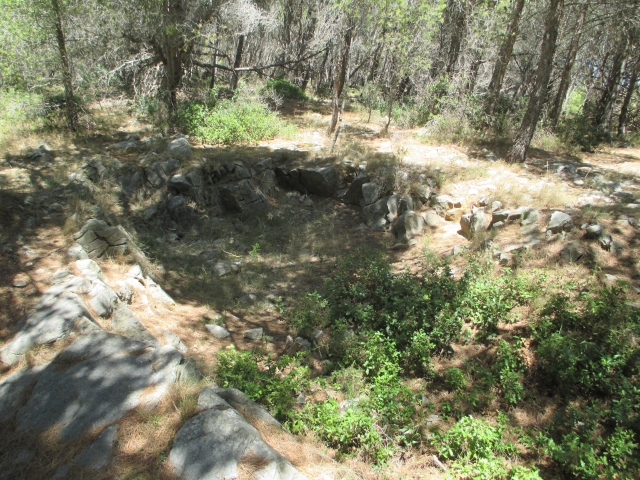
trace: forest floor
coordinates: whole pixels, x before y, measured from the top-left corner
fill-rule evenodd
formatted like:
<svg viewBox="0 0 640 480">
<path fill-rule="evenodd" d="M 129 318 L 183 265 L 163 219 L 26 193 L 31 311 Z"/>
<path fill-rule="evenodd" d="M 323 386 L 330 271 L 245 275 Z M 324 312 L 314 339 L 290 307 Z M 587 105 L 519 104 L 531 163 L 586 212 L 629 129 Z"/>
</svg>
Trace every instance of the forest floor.
<svg viewBox="0 0 640 480">
<path fill-rule="evenodd" d="M 262 327 L 271 340 L 262 345 L 266 352 L 280 355 L 292 330 L 287 322 L 286 306 L 305 292 L 320 290 L 342 256 L 361 247 L 385 250 L 395 271 L 422 272 L 429 257 L 448 257 L 455 274 L 460 277 L 472 255 L 481 250 L 481 242 L 491 237 L 494 250 L 504 250 L 525 240 L 519 225 L 511 225 L 471 241 L 461 234 L 459 222 L 441 220 L 439 226 L 425 232 L 409 250 L 395 251 L 393 234 L 373 232 L 364 226 L 359 209 L 330 200 L 313 197 L 313 208 L 292 205 L 284 191 L 273 196 L 277 219 L 240 219 L 232 214 L 203 219 L 207 227 L 187 231 L 178 241 L 173 232 L 155 228 L 138 228 L 130 215 L 142 210 L 146 204 L 124 206 L 107 186 L 96 192 L 95 203 L 124 226 L 131 226 L 168 294 L 177 302 L 171 308 L 134 296 L 131 309 L 158 339 L 166 330 L 178 334 L 205 375 L 214 376 L 217 352 L 233 344 L 240 349 L 256 348 L 242 333 L 249 328 Z M 620 203 L 612 193 L 621 189 L 640 199 L 640 148 L 606 148 L 592 154 L 531 148 L 526 164 L 510 166 L 499 159 L 505 152 L 488 146 L 434 145 L 425 140 L 425 131 L 392 127 L 384 134 L 382 117 L 366 123 L 366 113 L 347 111 L 335 151 L 338 158 L 394 164 L 406 177 L 397 177 L 397 189 L 408 191 L 419 175 L 437 179 L 440 193 L 462 198 L 465 212 L 486 196 L 508 208 L 527 206 L 540 210 L 542 226 L 555 209 L 572 212 L 575 226 L 595 220 L 624 245 L 622 256 L 594 248 L 586 261 L 568 264 L 560 261 L 561 242 L 542 242 L 518 256 L 511 268 L 525 271 L 544 268 L 557 282 L 608 274 L 630 283 L 629 301 L 640 302 L 640 236 L 635 220 L 637 203 Z M 19 321 L 45 291 L 54 272 L 71 267 L 66 252 L 73 241 L 71 236 L 91 214 L 93 208 L 64 193 L 65 180 L 91 157 L 104 154 L 109 145 L 133 132 L 144 138 L 158 133 L 152 126 L 131 116 L 121 105 L 103 105 L 95 108 L 96 131 L 76 136 L 33 132 L 4 145 L 0 167 L 0 346 L 11 338 Z M 386 467 L 375 469 L 357 457 L 334 463 L 335 452 L 309 439 L 303 456 L 300 447 L 274 438 L 270 439 L 308 478 L 436 478 L 442 475 L 429 452 L 416 451 L 393 458 Z M 218 155 L 255 161 L 274 151 L 309 152 L 311 156 L 326 156 L 332 140 L 324 135 L 330 117 L 328 104 L 318 104 L 311 110 L 303 105 L 290 105 L 284 118 L 299 127 L 293 138 L 276 138 L 256 146 L 222 147 L 194 144 L 193 163 Z M 158 419 L 143 415 L 127 419 L 137 439 L 117 447 L 114 478 L 135 470 L 140 478 L 171 477 L 165 469 L 142 471 L 132 463 L 144 457 L 157 464 L 180 423 L 169 404 L 163 414 L 169 427 L 159 432 L 153 428 Z M 215 243 L 229 260 L 242 260 L 242 274 L 217 279 L 199 268 L 197 255 Z M 551 399 L 512 411 L 511 420 L 519 426 L 535 425 L 552 415 L 555 402 Z M 487 349 L 479 344 L 459 344 L 452 357 L 436 360 L 436 372 L 459 365 Z M 56 154 L 51 165 L 13 165 L 11 158 L 27 153 L 46 142 Z M 126 257 L 100 261 L 106 279 L 121 279 L 132 266 Z M 59 342 L 33 350 L 23 364 L 37 365 L 47 362 L 64 346 Z M 214 339 L 203 326 L 220 313 L 231 336 L 223 340 Z M 530 312 L 521 311 L 521 322 L 499 324 L 504 334 L 522 327 Z M 613 186 L 606 192 L 593 186 L 590 180 L 594 175 Z M 431 393 L 436 406 L 452 395 L 445 390 Z M 118 156 L 121 163 L 137 162 L 137 154 Z M 313 367 L 319 374 L 323 368 L 322 359 L 315 358 Z M 16 370 L 1 366 L 0 379 Z M 28 217 L 35 217 L 36 227 L 24 227 Z M 460 254 L 452 255 L 454 247 L 464 247 Z M 323 451 L 327 456 L 320 460 L 314 451 Z M 22 279 L 27 287 L 14 287 Z"/>
</svg>

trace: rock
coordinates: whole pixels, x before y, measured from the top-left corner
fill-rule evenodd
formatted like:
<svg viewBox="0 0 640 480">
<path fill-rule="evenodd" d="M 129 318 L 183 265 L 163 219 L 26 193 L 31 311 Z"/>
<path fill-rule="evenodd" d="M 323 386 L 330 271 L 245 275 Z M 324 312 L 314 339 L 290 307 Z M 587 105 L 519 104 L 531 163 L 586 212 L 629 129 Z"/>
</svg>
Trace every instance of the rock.
<svg viewBox="0 0 640 480">
<path fill-rule="evenodd" d="M 505 266 L 509 265 L 512 261 L 513 255 L 509 253 L 500 253 L 499 258 L 499 264 Z"/>
<path fill-rule="evenodd" d="M 603 274 L 601 278 L 604 284 L 609 286 L 613 286 L 617 284 L 619 280 L 617 276 L 609 274 Z"/>
<path fill-rule="evenodd" d="M 479 232 L 486 231 L 488 223 L 483 209 L 475 207 L 472 208 L 472 213 L 463 215 L 460 219 L 461 230 L 466 237 L 470 239 L 474 237 Z"/>
<path fill-rule="evenodd" d="M 414 203 L 411 197 L 405 196 L 406 197 L 402 197 L 399 199 L 398 208 L 398 215 L 402 215 L 406 212 L 415 210 L 414 209 Z"/>
<path fill-rule="evenodd" d="M 86 272 L 90 274 L 97 274 L 101 273 L 101 269 L 99 265 L 94 261 L 90 259 L 86 259 L 82 260 L 78 260 L 75 262 L 77 267 L 80 271 L 84 273 Z"/>
<path fill-rule="evenodd" d="M 186 194 L 188 195 L 191 191 L 193 187 L 191 183 L 185 176 L 181 175 L 176 175 L 171 178 L 169 182 L 169 186 L 174 190 L 181 194 Z"/>
<path fill-rule="evenodd" d="M 493 223 L 491 225 L 492 228 L 497 229 L 503 228 L 506 224 L 504 221 L 501 221 Z"/>
<path fill-rule="evenodd" d="M 380 186 L 374 183 L 366 183 L 362 185 L 362 190 L 364 202 L 365 206 L 371 205 L 377 201 L 382 197 L 384 193 L 384 189 Z"/>
<path fill-rule="evenodd" d="M 584 238 L 587 239 L 596 239 L 600 237 L 604 232 L 604 228 L 600 225 L 596 223 L 597 224 L 592 224 L 587 226 L 586 225 Z"/>
<path fill-rule="evenodd" d="M 460 254 L 466 250 L 467 250 L 467 248 L 463 246 L 454 246 L 451 253 L 452 256 L 455 256 Z"/>
<path fill-rule="evenodd" d="M 506 222 L 510 215 L 510 211 L 508 210 L 500 210 L 498 211 L 494 211 L 492 214 L 492 225 L 499 222 Z"/>
<path fill-rule="evenodd" d="M 0 380 L 0 422 L 6 421 L 12 418 L 18 410 L 24 403 L 28 394 L 35 383 L 48 364 L 31 368 L 27 368 L 16 372 Z"/>
<path fill-rule="evenodd" d="M 559 211 L 555 211 L 551 216 L 547 229 L 554 233 L 558 233 L 562 231 L 570 231 L 573 227 L 573 221 L 571 217 L 565 213 Z"/>
<path fill-rule="evenodd" d="M 63 269 L 56 271 L 51 278 L 50 281 L 51 284 L 54 285 L 62 283 L 68 281 L 72 275 L 68 269 Z"/>
<path fill-rule="evenodd" d="M 133 296 L 133 291 L 131 287 L 127 284 L 123 282 L 121 285 L 121 287 L 116 294 L 117 294 L 118 298 L 125 303 L 130 304 Z"/>
<path fill-rule="evenodd" d="M 158 341 L 140 321 L 125 303 L 119 303 L 112 316 L 112 326 L 115 332 L 125 336 L 140 343 L 150 347 L 155 347 L 159 345 Z"/>
<path fill-rule="evenodd" d="M 55 286 L 47 290 L 37 303 L 34 309 L 25 319 L 21 328 L 11 341 L 6 344 L 0 351 L 0 358 L 5 364 L 12 365 L 17 363 L 25 352 L 34 346 L 51 343 L 70 334 L 74 329 L 81 330 L 92 327 L 99 329 L 87 307 L 82 300 L 75 292 L 87 293 L 91 285 L 85 280 L 74 277 L 65 284 Z"/>
<path fill-rule="evenodd" d="M 241 269 L 241 262 L 223 261 L 216 261 L 213 267 L 213 271 L 220 277 L 224 276 L 231 272 L 239 272 Z"/>
<path fill-rule="evenodd" d="M 269 205 L 265 196 L 258 190 L 254 187 L 250 180 L 243 180 L 237 183 L 225 185 L 220 188 L 220 197 L 222 205 L 227 209 L 233 212 L 254 211 L 268 208 Z"/>
<path fill-rule="evenodd" d="M 13 287 L 18 288 L 23 288 L 27 286 L 28 282 L 24 280 L 14 280 L 12 284 Z"/>
<path fill-rule="evenodd" d="M 439 226 L 440 222 L 440 218 L 435 211 L 431 210 L 429 210 L 422 215 L 426 226 L 433 228 L 435 228 Z"/>
<path fill-rule="evenodd" d="M 173 212 L 185 206 L 185 199 L 182 195 L 179 195 L 169 198 L 167 206 L 169 211 Z"/>
<path fill-rule="evenodd" d="M 399 242 L 403 243 L 407 243 L 414 237 L 421 234 L 424 228 L 424 221 L 422 217 L 413 211 L 408 211 L 399 216 L 394 226 L 394 234 Z"/>
<path fill-rule="evenodd" d="M 246 339 L 257 341 L 257 340 L 261 340 L 264 334 L 263 328 L 254 328 L 256 329 L 252 329 L 245 331 L 242 336 Z"/>
<path fill-rule="evenodd" d="M 423 204 L 427 204 L 431 196 L 431 190 L 428 186 L 422 185 L 416 185 L 413 190 L 416 196 Z"/>
<path fill-rule="evenodd" d="M 342 185 L 342 183 L 338 169 L 334 166 L 326 166 L 328 167 L 310 168 L 299 168 L 298 171 L 300 184 L 305 188 L 306 193 L 319 195 L 325 197 L 332 197 Z"/>
<path fill-rule="evenodd" d="M 163 333 L 163 335 L 168 345 L 172 346 L 182 354 L 185 355 L 188 350 L 188 348 L 176 334 L 172 332 L 168 331 Z"/>
<path fill-rule="evenodd" d="M 192 148 L 188 140 L 184 137 L 176 138 L 170 142 L 165 151 L 167 155 L 171 157 L 176 158 L 181 160 L 189 158 L 192 152 Z"/>
<path fill-rule="evenodd" d="M 178 432 L 169 456 L 169 460 L 173 467 L 173 472 L 183 480 L 213 480 L 238 477 L 238 465 L 245 459 L 251 459 L 256 471 L 251 472 L 255 478 L 279 480 L 306 480 L 303 476 L 280 454 L 264 442 L 259 433 L 225 398 L 231 390 L 206 388 L 202 393 L 198 403 L 202 406 L 209 407 L 186 422 Z"/>
<path fill-rule="evenodd" d="M 583 245 L 577 241 L 572 241 L 565 244 L 562 248 L 560 254 L 561 258 L 568 262 L 575 262 L 584 256 L 585 252 Z"/>
<path fill-rule="evenodd" d="M 87 253 L 81 245 L 77 243 L 74 243 L 69 249 L 67 253 L 67 256 L 77 260 L 88 259 L 89 257 Z"/>
<path fill-rule="evenodd" d="M 174 348 L 167 346 L 149 349 L 143 344 L 119 335 L 98 331 L 80 337 L 49 364 L 41 374 L 25 406 L 17 414 L 17 426 L 19 430 L 45 430 L 55 425 L 59 427 L 59 436 L 64 441 L 77 438 L 89 431 L 114 423 L 133 408 L 154 408 L 177 378 L 177 369 L 182 357 Z"/>
<path fill-rule="evenodd" d="M 110 287 L 100 280 L 95 279 L 93 282 L 93 286 L 89 293 L 90 299 L 89 304 L 100 317 L 109 318 L 116 306 L 118 299 L 117 295 Z"/>
<path fill-rule="evenodd" d="M 494 212 L 499 211 L 502 207 L 502 203 L 499 201 L 493 201 L 491 204 L 491 211 Z"/>
<path fill-rule="evenodd" d="M 448 195 L 438 195 L 433 197 L 431 201 L 433 207 L 440 211 L 444 211 L 456 208 L 462 208 L 462 201 L 459 199 L 455 199 Z"/>
<path fill-rule="evenodd" d="M 119 427 L 117 424 L 105 428 L 95 441 L 80 454 L 74 462 L 84 468 L 91 470 L 99 470 L 107 466 L 111 459 L 113 446 Z"/>
<path fill-rule="evenodd" d="M 218 339 L 223 339 L 229 337 L 230 335 L 229 331 L 222 327 L 222 326 L 212 324 L 208 324 L 204 326 L 212 335 L 213 336 Z"/>
<path fill-rule="evenodd" d="M 178 368 L 177 377 L 180 382 L 190 382 L 195 383 L 200 381 L 204 378 L 204 374 L 202 372 L 199 368 L 194 358 L 183 358 Z"/>
<path fill-rule="evenodd" d="M 301 337 L 296 337 L 292 344 L 284 351 L 287 355 L 291 356 L 295 355 L 299 351 L 307 351 L 311 349 L 311 343 L 307 340 Z"/>
<path fill-rule="evenodd" d="M 174 299 L 170 296 L 157 284 L 151 279 L 147 277 L 146 284 L 147 290 L 152 298 L 164 304 L 169 305 L 175 305 Z"/>
<path fill-rule="evenodd" d="M 157 162 L 145 168 L 145 176 L 150 185 L 155 188 L 160 188 L 165 185 L 168 179 L 168 167 L 165 171 L 166 163 L 162 162 Z"/>
<path fill-rule="evenodd" d="M 398 198 L 395 194 L 390 196 L 383 198 L 370 205 L 364 207 L 363 214 L 367 226 L 375 231 L 385 231 L 390 223 L 397 218 L 397 212 Z"/>
<path fill-rule="evenodd" d="M 451 221 L 455 222 L 460 220 L 464 214 L 464 209 L 460 208 L 455 208 L 453 209 L 448 210 L 444 213 L 444 217 L 446 221 Z"/>
<path fill-rule="evenodd" d="M 362 174 L 359 175 L 353 180 L 344 196 L 342 197 L 342 201 L 347 204 L 360 205 L 360 201 L 363 200 L 363 192 L 362 188 L 364 184 L 370 182 L 370 175 Z"/>
<path fill-rule="evenodd" d="M 130 245 L 131 241 L 130 237 L 122 227 L 118 226 L 112 227 L 103 221 L 92 219 L 85 224 L 80 231 L 73 235 L 73 239 L 84 248 L 90 258 L 98 258 L 105 254 L 108 256 L 126 253 Z"/>
<path fill-rule="evenodd" d="M 36 149 L 30 152 L 26 156 L 26 158 L 31 161 L 49 162 L 53 161 L 53 153 L 49 146 L 46 143 L 42 144 Z"/>
<path fill-rule="evenodd" d="M 524 226 L 531 225 L 537 223 L 540 217 L 539 211 L 534 209 L 530 209 L 523 213 L 521 220 L 521 225 Z"/>
</svg>

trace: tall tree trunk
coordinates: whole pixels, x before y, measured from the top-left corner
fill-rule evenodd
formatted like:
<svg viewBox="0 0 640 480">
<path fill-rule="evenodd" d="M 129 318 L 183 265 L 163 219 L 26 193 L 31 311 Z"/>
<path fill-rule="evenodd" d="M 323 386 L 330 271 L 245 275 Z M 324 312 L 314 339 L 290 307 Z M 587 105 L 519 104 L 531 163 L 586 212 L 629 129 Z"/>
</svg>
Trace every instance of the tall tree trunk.
<svg viewBox="0 0 640 480">
<path fill-rule="evenodd" d="M 623 103 L 621 107 L 621 112 L 619 118 L 618 128 L 617 132 L 620 137 L 624 136 L 626 133 L 626 125 L 628 113 L 629 106 L 634 92 L 640 71 L 640 60 L 636 60 L 636 61 L 630 76 L 626 94 Z"/>
<path fill-rule="evenodd" d="M 627 43 L 627 38 L 623 36 L 619 42 L 613 60 L 611 69 L 607 81 L 606 85 L 598 102 L 595 116 L 593 120 L 594 126 L 599 127 L 609 132 L 610 126 L 611 116 L 619 87 L 621 77 L 624 69 Z"/>
<path fill-rule="evenodd" d="M 74 95 L 73 80 L 71 68 L 66 46 L 66 42 L 64 32 L 62 26 L 62 14 L 59 2 L 58 0 L 51 0 L 51 4 L 54 17 L 54 21 L 59 55 L 61 60 L 63 85 L 65 92 L 66 115 L 68 124 L 70 129 L 75 131 L 78 127 L 78 111 Z"/>
<path fill-rule="evenodd" d="M 518 33 L 521 14 L 524 6 L 525 0 L 516 0 L 512 14 L 510 23 L 503 42 L 500 48 L 489 85 L 487 101 L 485 107 L 485 114 L 489 115 L 493 114 L 498 96 L 501 90 L 504 78 L 511 58 Z"/>
<path fill-rule="evenodd" d="M 235 70 L 241 66 L 242 57 L 244 48 L 245 35 L 240 35 L 238 41 L 231 79 L 230 86 L 231 90 L 235 91 L 237 89 L 238 81 L 238 74 Z"/>
<path fill-rule="evenodd" d="M 565 102 L 571 81 L 571 73 L 580 45 L 580 41 L 583 29 L 584 22 L 588 10 L 589 4 L 585 3 L 581 9 L 579 17 L 576 24 L 563 69 L 559 86 L 549 115 L 552 129 L 556 127 Z"/>
<path fill-rule="evenodd" d="M 215 38 L 216 38 L 214 46 L 213 65 L 211 76 L 210 84 L 209 88 L 212 89 L 215 87 L 216 77 L 216 73 L 217 55 L 219 46 L 218 27 L 218 21 L 216 18 L 215 34 Z"/>
<path fill-rule="evenodd" d="M 352 28 L 347 26 L 343 39 L 336 79 L 334 79 L 334 89 L 332 102 L 333 110 L 331 121 L 326 135 L 330 136 L 336 127 L 339 116 L 339 102 L 345 82 L 349 60 L 349 56 L 352 38 Z"/>
<path fill-rule="evenodd" d="M 466 11 L 465 13 L 466 1 L 453 0 L 449 2 L 451 26 L 452 30 L 447 57 L 446 70 L 446 74 L 451 74 L 454 70 L 458 60 L 465 31 L 466 21 Z"/>
<path fill-rule="evenodd" d="M 534 134 L 536 126 L 546 99 L 549 80 L 553 69 L 553 60 L 557 44 L 558 30 L 564 4 L 564 0 L 549 0 L 549 7 L 545 23 L 545 29 L 537 71 L 537 79 L 534 89 L 530 94 L 528 105 L 520 127 L 517 133 L 512 146 L 506 157 L 507 162 L 525 162 L 527 151 Z"/>
</svg>

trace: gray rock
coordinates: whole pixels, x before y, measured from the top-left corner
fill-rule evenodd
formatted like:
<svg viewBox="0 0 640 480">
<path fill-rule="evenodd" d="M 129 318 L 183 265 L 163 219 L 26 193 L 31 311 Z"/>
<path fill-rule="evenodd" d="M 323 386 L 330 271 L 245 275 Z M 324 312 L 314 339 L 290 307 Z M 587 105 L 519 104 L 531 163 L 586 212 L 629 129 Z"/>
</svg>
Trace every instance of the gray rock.
<svg viewBox="0 0 640 480">
<path fill-rule="evenodd" d="M 115 332 L 125 336 L 140 343 L 150 347 L 155 347 L 159 345 L 158 341 L 140 321 L 125 303 L 119 303 L 113 313 L 112 320 L 112 326 Z"/>
<path fill-rule="evenodd" d="M 524 217 L 529 211 L 534 210 L 530 207 L 519 207 L 514 210 L 510 210 L 507 218 L 507 222 L 521 221 Z"/>
<path fill-rule="evenodd" d="M 523 226 L 530 225 L 537 223 L 540 217 L 539 211 L 534 209 L 531 209 L 523 213 L 521 221 L 521 225 Z"/>
<path fill-rule="evenodd" d="M 185 199 L 182 195 L 178 195 L 170 198 L 167 205 L 169 211 L 175 211 L 185 206 Z"/>
<path fill-rule="evenodd" d="M 437 228 L 440 224 L 440 218 L 436 212 L 432 210 L 429 210 L 422 215 L 426 226 L 433 228 Z"/>
<path fill-rule="evenodd" d="M 604 230 L 602 226 L 596 223 L 597 224 L 592 224 L 587 226 L 586 225 L 584 238 L 587 239 L 596 239 L 600 237 L 604 232 Z"/>
<path fill-rule="evenodd" d="M 422 217 L 413 211 L 408 211 L 399 216 L 394 226 L 394 234 L 399 242 L 403 243 L 407 243 L 414 237 L 421 234 L 424 228 L 424 221 Z"/>
<path fill-rule="evenodd" d="M 267 170 L 272 170 L 273 168 L 273 162 L 272 158 L 265 158 L 267 159 L 263 159 L 254 165 L 254 169 L 257 175 L 261 174 L 262 173 Z"/>
<path fill-rule="evenodd" d="M 604 274 L 602 277 L 603 284 L 604 283 L 609 286 L 612 286 L 617 284 L 619 280 L 617 276 L 610 274 Z"/>
<path fill-rule="evenodd" d="M 495 212 L 501 209 L 502 207 L 502 203 L 499 201 L 493 201 L 491 204 L 491 211 L 494 212 Z"/>
<path fill-rule="evenodd" d="M 150 278 L 145 279 L 147 291 L 153 299 L 167 305 L 175 305 L 174 299 L 170 296 L 157 284 Z"/>
<path fill-rule="evenodd" d="M 344 196 L 342 198 L 343 202 L 347 204 L 360 205 L 360 201 L 363 200 L 363 192 L 362 188 L 364 184 L 370 182 L 370 176 L 365 174 L 359 175 L 353 180 Z"/>
<path fill-rule="evenodd" d="M 467 250 L 467 248 L 463 246 L 454 246 L 452 249 L 451 255 L 454 256 L 458 255 Z"/>
<path fill-rule="evenodd" d="M 216 261 L 213 267 L 213 271 L 220 277 L 224 276 L 232 272 L 239 272 L 241 269 L 241 262 L 223 261 Z"/>
<path fill-rule="evenodd" d="M 147 180 L 152 187 L 156 188 L 160 188 L 165 185 L 168 179 L 168 175 L 165 169 L 166 164 L 161 162 L 157 162 L 145 168 L 145 175 Z"/>
<path fill-rule="evenodd" d="M 105 222 L 100 220 L 92 219 L 85 224 L 80 231 L 73 235 L 73 239 L 84 248 L 90 258 L 99 258 L 104 254 L 109 255 L 124 254 L 128 249 L 130 241 L 130 237 L 122 227 L 118 226 L 112 227 Z"/>
<path fill-rule="evenodd" d="M 133 296 L 133 291 L 130 285 L 126 284 L 123 284 L 116 294 L 121 301 L 127 304 L 130 304 Z"/>
<path fill-rule="evenodd" d="M 247 339 L 257 341 L 257 340 L 261 340 L 264 334 L 264 332 L 263 328 L 254 328 L 256 329 L 251 329 L 246 331 L 243 333 L 243 337 Z"/>
<path fill-rule="evenodd" d="M 186 194 L 188 195 L 191 191 L 193 186 L 185 176 L 181 175 L 174 175 L 169 182 L 170 187 L 175 190 L 181 194 Z"/>
<path fill-rule="evenodd" d="M 89 304 L 100 317 L 109 318 L 116 306 L 118 299 L 117 295 L 110 287 L 100 280 L 93 280 L 93 286 L 89 293 L 90 299 Z"/>
<path fill-rule="evenodd" d="M 50 283 L 53 285 L 55 285 L 68 281 L 72 275 L 68 269 L 62 269 L 57 271 L 56 271 L 51 278 Z"/>
<path fill-rule="evenodd" d="M 183 358 L 178 368 L 177 377 L 180 382 L 189 382 L 194 383 L 198 382 L 204 378 L 204 374 L 202 372 L 199 368 L 194 358 Z"/>
<path fill-rule="evenodd" d="M 188 348 L 176 334 L 172 332 L 168 331 L 163 334 L 167 344 L 175 348 L 183 355 L 188 351 Z"/>
<path fill-rule="evenodd" d="M 12 374 L 0 381 L 0 423 L 12 418 L 18 410 L 23 404 L 30 390 L 46 367 L 47 365 L 38 366 L 18 371 Z"/>
<path fill-rule="evenodd" d="M 571 217 L 565 213 L 559 211 L 555 211 L 551 216 L 547 229 L 554 233 L 558 233 L 562 231 L 570 231 L 573 227 L 573 221 Z"/>
<path fill-rule="evenodd" d="M 43 431 L 55 425 L 59 426 L 61 439 L 65 441 L 79 437 L 90 430 L 104 427 L 117 421 L 130 410 L 136 408 L 154 408 L 177 378 L 177 370 L 182 357 L 174 348 L 167 346 L 150 349 L 142 343 L 117 335 L 101 331 L 81 336 L 71 345 L 57 356 L 51 364 L 42 372 L 26 404 L 17 414 L 17 427 L 21 430 L 25 429 Z"/>
<path fill-rule="evenodd" d="M 384 193 L 384 189 L 380 186 L 374 183 L 366 183 L 362 185 L 362 189 L 363 197 L 365 205 L 370 205 L 374 203 L 380 199 Z"/>
<path fill-rule="evenodd" d="M 449 210 L 455 208 L 461 208 L 461 202 L 448 195 L 438 195 L 433 197 L 431 201 L 433 207 L 439 210 L 444 211 Z"/>
<path fill-rule="evenodd" d="M 299 180 L 307 193 L 314 194 L 325 197 L 332 197 L 342 187 L 342 181 L 338 169 L 334 166 L 326 166 L 328 167 L 310 168 L 298 168 Z"/>
<path fill-rule="evenodd" d="M 166 153 L 173 158 L 176 158 L 181 160 L 189 158 L 192 152 L 192 148 L 188 140 L 184 137 L 176 138 L 170 142 L 166 149 Z"/>
<path fill-rule="evenodd" d="M 12 365 L 19 361 L 25 352 L 36 345 L 48 344 L 67 336 L 74 330 L 87 327 L 84 318 L 99 329 L 87 307 L 79 296 L 72 292 L 79 291 L 86 294 L 87 282 L 75 277 L 70 281 L 61 285 L 57 285 L 47 290 L 37 303 L 33 311 L 28 314 L 20 329 L 11 341 L 0 350 L 0 359 L 8 365 Z"/>
<path fill-rule="evenodd" d="M 307 340 L 301 337 L 296 337 L 294 341 L 291 344 L 285 351 L 287 355 L 291 356 L 295 355 L 298 351 L 307 351 L 311 349 L 311 343 Z"/>
<path fill-rule="evenodd" d="M 431 190 L 428 186 L 422 185 L 418 185 L 414 187 L 414 192 L 416 196 L 423 204 L 427 204 L 431 196 Z"/>
<path fill-rule="evenodd" d="M 508 210 L 497 210 L 499 211 L 494 211 L 492 214 L 492 224 L 494 224 L 499 222 L 503 222 L 507 221 L 510 215 L 510 211 Z"/>
<path fill-rule="evenodd" d="M 398 204 L 398 215 L 402 215 L 406 212 L 415 210 L 414 209 L 414 203 L 411 197 L 405 196 L 406 197 L 401 197 Z"/>
<path fill-rule="evenodd" d="M 372 204 L 364 207 L 363 212 L 366 225 L 375 231 L 385 231 L 390 223 L 397 218 L 398 198 L 395 194 L 388 197 L 383 198 Z"/>
<path fill-rule="evenodd" d="M 243 180 L 237 183 L 225 185 L 220 190 L 220 197 L 222 205 L 227 209 L 233 212 L 255 211 L 268 208 L 269 205 L 265 196 L 257 189 L 253 185 L 250 180 Z"/>
<path fill-rule="evenodd" d="M 562 259 L 568 262 L 575 262 L 582 258 L 585 254 L 585 250 L 583 246 L 580 242 L 576 241 L 572 241 L 565 244 L 560 251 L 560 255 Z"/>
<path fill-rule="evenodd" d="M 105 428 L 95 441 L 80 454 L 75 461 L 78 465 L 90 470 L 99 470 L 107 466 L 110 462 L 114 443 L 119 427 L 117 424 Z"/>
<path fill-rule="evenodd" d="M 69 249 L 67 253 L 67 257 L 68 256 L 75 260 L 88 259 L 89 257 L 87 253 L 81 245 L 77 243 L 74 243 Z"/>
<path fill-rule="evenodd" d="M 483 209 L 475 207 L 472 208 L 472 213 L 463 215 L 460 220 L 461 229 L 464 235 L 468 238 L 473 238 L 478 233 L 487 230 L 488 221 Z"/>
<path fill-rule="evenodd" d="M 284 457 L 264 442 L 255 428 L 248 423 L 246 419 L 227 403 L 221 394 L 222 388 L 214 391 L 208 391 L 201 404 L 212 406 L 188 420 L 178 432 L 168 459 L 173 467 L 173 472 L 183 480 L 218 480 L 224 478 L 236 478 L 238 474 L 238 465 L 245 458 L 249 457 L 258 463 L 258 471 L 252 472 L 255 478 L 266 480 L 302 480 L 306 479 Z M 216 394 L 221 399 L 214 399 Z"/>
<path fill-rule="evenodd" d="M 215 338 L 219 339 L 223 339 L 229 337 L 230 335 L 229 331 L 222 327 L 222 326 L 212 324 L 208 324 L 204 326 Z"/>
<path fill-rule="evenodd" d="M 500 253 L 499 258 L 499 264 L 505 266 L 509 265 L 511 263 L 513 256 L 511 253 Z"/>
</svg>

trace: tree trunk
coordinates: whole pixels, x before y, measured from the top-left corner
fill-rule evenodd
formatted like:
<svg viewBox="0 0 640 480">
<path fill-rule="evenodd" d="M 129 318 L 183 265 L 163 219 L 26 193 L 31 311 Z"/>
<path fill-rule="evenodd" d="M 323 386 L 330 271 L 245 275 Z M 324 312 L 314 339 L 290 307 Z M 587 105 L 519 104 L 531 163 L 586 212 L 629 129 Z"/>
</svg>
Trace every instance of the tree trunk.
<svg viewBox="0 0 640 480">
<path fill-rule="evenodd" d="M 242 57 L 244 48 L 245 35 L 240 35 L 238 41 L 231 79 L 230 86 L 231 90 L 235 91 L 237 89 L 238 81 L 238 74 L 235 70 L 241 66 Z"/>
<path fill-rule="evenodd" d="M 617 93 L 619 89 L 620 80 L 624 69 L 627 41 L 626 37 L 622 37 L 619 43 L 613 59 L 612 66 L 607 81 L 606 85 L 598 102 L 595 116 L 593 122 L 594 126 L 599 127 L 609 132 L 610 126 L 611 116 Z"/>
<path fill-rule="evenodd" d="M 636 60 L 636 61 L 630 76 L 626 94 L 621 108 L 621 112 L 619 117 L 618 132 L 618 136 L 623 137 L 626 133 L 626 125 L 628 113 L 629 106 L 634 92 L 640 71 L 640 60 Z"/>
<path fill-rule="evenodd" d="M 349 60 L 349 56 L 352 38 L 352 29 L 348 25 L 344 35 L 342 49 L 339 60 L 339 64 L 337 72 L 337 76 L 334 80 L 334 89 L 332 102 L 333 108 L 332 118 L 327 132 L 329 137 L 336 127 L 339 116 L 339 102 L 345 82 Z"/>
<path fill-rule="evenodd" d="M 571 73 L 580 45 L 580 40 L 586 15 L 588 10 L 589 4 L 585 3 L 581 9 L 580 16 L 577 21 L 565 63 L 563 69 L 559 86 L 550 114 L 551 129 L 555 129 L 556 126 L 563 109 L 571 81 Z"/>
<path fill-rule="evenodd" d="M 215 34 L 216 40 L 214 45 L 213 66 L 211 76 L 210 84 L 209 88 L 212 89 L 215 87 L 216 77 L 216 73 L 217 55 L 219 46 L 218 27 L 218 22 L 216 19 Z"/>
<path fill-rule="evenodd" d="M 550 0 L 549 7 L 545 23 L 545 31 L 542 43 L 540 56 L 537 69 L 537 80 L 533 91 L 531 92 L 526 112 L 511 148 L 506 157 L 507 162 L 525 162 L 526 155 L 547 96 L 547 89 L 553 66 L 553 60 L 557 44 L 558 30 L 564 4 L 564 0 Z"/>
<path fill-rule="evenodd" d="M 75 131 L 78 127 L 78 113 L 74 95 L 73 80 L 71 68 L 67 51 L 65 37 L 62 25 L 62 13 L 58 0 L 51 0 L 51 4 L 53 12 L 58 50 L 60 56 L 62 69 L 62 79 L 65 92 L 66 114 L 68 124 L 70 129 Z"/>
<path fill-rule="evenodd" d="M 502 87 L 503 82 L 513 51 L 514 46 L 518 35 L 520 17 L 524 6 L 525 0 L 516 0 L 511 19 L 505 38 L 500 48 L 489 86 L 487 102 L 485 106 L 485 114 L 492 115 L 494 111 L 497 99 Z"/>
<path fill-rule="evenodd" d="M 453 29 L 450 40 L 448 53 L 447 56 L 446 73 L 451 74 L 454 70 L 457 63 L 461 48 L 466 22 L 465 2 L 459 2 L 455 0 L 449 3 L 451 19 L 451 25 Z"/>
</svg>

